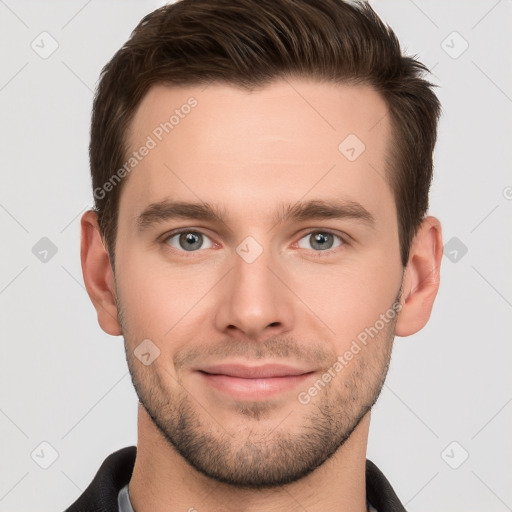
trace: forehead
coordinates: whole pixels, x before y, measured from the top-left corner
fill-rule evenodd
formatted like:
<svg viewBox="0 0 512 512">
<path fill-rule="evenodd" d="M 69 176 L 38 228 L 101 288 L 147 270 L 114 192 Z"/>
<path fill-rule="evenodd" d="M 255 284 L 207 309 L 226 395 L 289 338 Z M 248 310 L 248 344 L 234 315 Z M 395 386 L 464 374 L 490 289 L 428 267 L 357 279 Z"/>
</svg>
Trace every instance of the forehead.
<svg viewBox="0 0 512 512">
<path fill-rule="evenodd" d="M 150 203 L 165 199 L 226 204 L 246 210 L 250 201 L 266 205 L 289 198 L 291 203 L 307 195 L 333 197 L 336 193 L 374 202 L 385 196 L 390 200 L 391 192 L 384 177 L 390 130 L 386 104 L 378 93 L 368 86 L 342 85 L 303 79 L 281 79 L 267 86 L 250 91 L 227 84 L 211 84 L 207 86 L 154 86 L 144 97 L 137 110 L 127 133 L 128 160 L 133 160 L 134 166 L 128 165 L 127 179 L 121 195 L 120 216 L 124 205 L 134 216 Z M 254 210 L 254 216 L 261 216 L 261 211 Z"/>
</svg>

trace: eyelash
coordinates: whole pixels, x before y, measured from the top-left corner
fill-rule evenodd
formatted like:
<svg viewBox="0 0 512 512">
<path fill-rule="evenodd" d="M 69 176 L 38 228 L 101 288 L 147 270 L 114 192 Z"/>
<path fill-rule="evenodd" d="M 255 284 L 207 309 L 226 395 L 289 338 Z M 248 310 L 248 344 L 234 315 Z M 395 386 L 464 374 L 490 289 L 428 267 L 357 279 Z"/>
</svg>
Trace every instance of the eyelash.
<svg viewBox="0 0 512 512">
<path fill-rule="evenodd" d="M 310 250 L 309 253 L 314 257 L 320 257 L 318 258 L 329 256 L 338 250 L 342 249 L 346 245 L 348 245 L 347 235 L 343 236 L 328 229 L 314 229 L 307 232 L 293 245 L 295 245 L 301 240 L 306 237 L 316 233 L 330 234 L 336 237 L 341 241 L 341 245 L 331 249 L 320 251 Z M 205 233 L 198 229 L 184 228 L 166 234 L 163 238 L 162 242 L 169 250 L 173 252 L 177 251 L 185 257 L 196 257 L 201 251 L 200 249 L 196 251 L 188 251 L 176 249 L 172 247 L 167 243 L 171 238 L 184 233 L 194 233 L 203 235 L 211 240 L 211 238 Z M 212 240 L 213 244 L 217 243 Z"/>
</svg>

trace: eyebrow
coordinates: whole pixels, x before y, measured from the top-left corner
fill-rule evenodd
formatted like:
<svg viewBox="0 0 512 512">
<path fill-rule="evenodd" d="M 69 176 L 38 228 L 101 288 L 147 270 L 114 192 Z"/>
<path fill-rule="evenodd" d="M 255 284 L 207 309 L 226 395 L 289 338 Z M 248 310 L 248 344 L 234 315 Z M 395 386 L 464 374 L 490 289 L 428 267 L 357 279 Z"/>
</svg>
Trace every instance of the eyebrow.
<svg viewBox="0 0 512 512">
<path fill-rule="evenodd" d="M 370 226 L 375 226 L 375 217 L 359 203 L 351 200 L 311 200 L 309 201 L 282 205 L 278 211 L 273 217 L 273 226 L 287 222 L 320 219 L 341 219 L 348 218 L 358 220 Z M 139 231 L 143 231 L 156 224 L 176 219 L 192 219 L 210 222 L 225 223 L 225 210 L 217 205 L 205 202 L 195 203 L 164 200 L 159 202 L 150 204 L 137 218 L 136 222 Z"/>
<path fill-rule="evenodd" d="M 301 221 L 319 219 L 339 219 L 348 218 L 355 219 L 372 226 L 375 224 L 375 218 L 370 212 L 359 203 L 351 200 L 312 200 L 305 202 L 300 202 L 283 206 L 281 212 L 274 216 L 274 224 L 277 225 L 287 221 Z"/>
</svg>

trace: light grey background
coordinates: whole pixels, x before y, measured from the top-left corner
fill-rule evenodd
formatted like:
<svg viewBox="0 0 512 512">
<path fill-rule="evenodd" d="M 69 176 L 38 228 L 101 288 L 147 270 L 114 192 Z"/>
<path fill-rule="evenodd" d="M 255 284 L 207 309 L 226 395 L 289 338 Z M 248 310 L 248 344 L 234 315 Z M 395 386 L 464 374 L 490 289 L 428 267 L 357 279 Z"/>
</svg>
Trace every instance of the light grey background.
<svg viewBox="0 0 512 512">
<path fill-rule="evenodd" d="M 97 325 L 95 312 L 83 286 L 79 256 L 79 218 L 92 205 L 87 150 L 92 93 L 101 69 L 127 38 L 141 17 L 163 3 L 156 1 L 5 1 L 0 1 L 0 84 L 1 158 L 0 219 L 2 229 L 0 291 L 0 511 L 63 511 L 87 486 L 107 454 L 136 442 L 136 399 L 126 367 L 122 337 L 108 337 Z M 512 511 L 512 447 L 511 324 L 512 294 L 511 255 L 512 179 L 511 168 L 512 72 L 510 57 L 512 48 L 512 2 L 508 0 L 456 1 L 372 1 L 377 12 L 393 27 L 407 51 L 416 55 L 432 69 L 444 111 L 440 128 L 430 212 L 442 220 L 447 256 L 443 258 L 441 288 L 428 326 L 410 338 L 397 338 L 388 380 L 372 416 L 368 456 L 382 469 L 409 511 Z M 42 263 L 32 249 L 45 236 L 58 250 Z M 59 46 L 47 59 L 39 55 L 52 49 L 53 39 Z"/>
</svg>

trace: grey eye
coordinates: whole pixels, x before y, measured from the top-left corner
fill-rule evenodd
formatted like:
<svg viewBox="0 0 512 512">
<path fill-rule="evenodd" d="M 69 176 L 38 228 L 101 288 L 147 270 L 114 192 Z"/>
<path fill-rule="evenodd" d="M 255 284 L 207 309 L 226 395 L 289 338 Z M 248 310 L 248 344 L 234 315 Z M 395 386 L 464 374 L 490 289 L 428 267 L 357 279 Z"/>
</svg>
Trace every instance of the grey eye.
<svg viewBox="0 0 512 512">
<path fill-rule="evenodd" d="M 209 248 L 212 246 L 211 242 L 208 237 L 199 232 L 193 231 L 186 231 L 184 232 L 178 233 L 169 237 L 168 240 L 169 245 L 174 248 L 180 250 L 189 251 L 187 252 L 195 251 L 202 248 Z M 203 247 L 205 240 L 210 242 L 210 245 L 207 247 Z"/>
<path fill-rule="evenodd" d="M 331 249 L 342 245 L 343 241 L 339 236 L 329 232 L 323 231 L 316 231 L 310 233 L 301 239 L 298 244 L 302 248 L 307 249 L 311 248 L 316 251 L 323 251 Z M 306 239 L 306 246 L 300 244 Z M 335 246 L 334 244 L 336 243 L 336 239 L 340 240 Z M 310 247 L 306 247 L 308 242 L 310 243 Z"/>
</svg>

